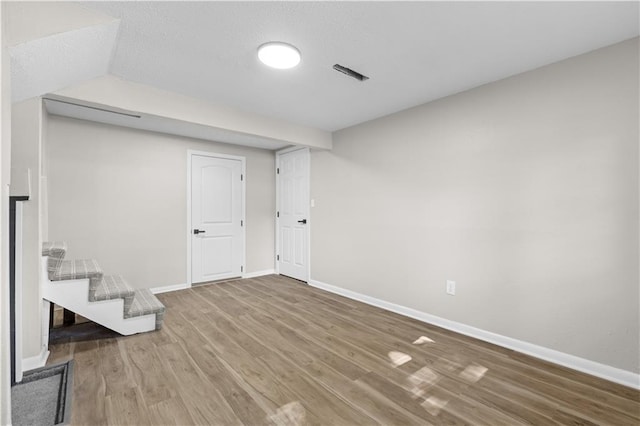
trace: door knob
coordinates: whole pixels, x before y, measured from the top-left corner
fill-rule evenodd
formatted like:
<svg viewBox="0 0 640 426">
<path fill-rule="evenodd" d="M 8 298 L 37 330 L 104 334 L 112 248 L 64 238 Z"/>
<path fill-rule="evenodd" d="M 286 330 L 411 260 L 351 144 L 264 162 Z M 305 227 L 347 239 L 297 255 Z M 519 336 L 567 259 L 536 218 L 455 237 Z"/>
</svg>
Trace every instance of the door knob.
<svg viewBox="0 0 640 426">
<path fill-rule="evenodd" d="M 205 233 L 207 231 L 195 229 L 193 230 L 193 234 L 197 235 L 201 233 Z"/>
<path fill-rule="evenodd" d="M 307 220 L 305 219 L 301 219 L 303 220 L 299 220 L 298 223 L 305 224 L 307 223 Z"/>
</svg>

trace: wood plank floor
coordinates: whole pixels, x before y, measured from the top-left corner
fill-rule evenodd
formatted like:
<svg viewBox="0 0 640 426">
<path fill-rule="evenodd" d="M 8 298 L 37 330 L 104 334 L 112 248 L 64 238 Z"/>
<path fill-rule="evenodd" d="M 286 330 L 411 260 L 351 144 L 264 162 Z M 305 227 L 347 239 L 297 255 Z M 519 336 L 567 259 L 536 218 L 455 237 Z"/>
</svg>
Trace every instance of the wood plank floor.
<svg viewBox="0 0 640 426">
<path fill-rule="evenodd" d="M 163 330 L 134 336 L 52 344 L 49 364 L 75 358 L 72 425 L 129 424 L 284 425 L 313 424 L 357 425 L 456 424 L 513 425 L 523 424 L 640 425 L 640 392 L 621 386 L 316 289 L 284 277 L 270 276 L 205 285 L 158 296 L 167 307 Z"/>
</svg>

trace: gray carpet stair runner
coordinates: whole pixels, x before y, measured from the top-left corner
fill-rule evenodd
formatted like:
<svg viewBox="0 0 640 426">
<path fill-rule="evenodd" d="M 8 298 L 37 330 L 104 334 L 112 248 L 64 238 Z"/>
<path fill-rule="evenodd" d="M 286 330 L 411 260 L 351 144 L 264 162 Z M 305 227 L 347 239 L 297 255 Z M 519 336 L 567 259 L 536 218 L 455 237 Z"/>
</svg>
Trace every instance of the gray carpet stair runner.
<svg viewBox="0 0 640 426">
<path fill-rule="evenodd" d="M 44 242 L 42 252 L 42 256 L 48 256 L 47 265 L 48 276 L 51 281 L 57 281 L 79 279 L 89 279 L 89 289 L 88 300 L 92 302 L 116 299 L 120 298 L 124 300 L 124 307 L 123 318 L 131 318 L 152 314 L 156 315 L 155 328 L 160 329 L 162 325 L 165 309 L 164 305 L 147 289 L 134 290 L 120 275 L 105 275 L 95 259 L 71 260 L 65 260 L 67 247 L 65 242 Z"/>
</svg>

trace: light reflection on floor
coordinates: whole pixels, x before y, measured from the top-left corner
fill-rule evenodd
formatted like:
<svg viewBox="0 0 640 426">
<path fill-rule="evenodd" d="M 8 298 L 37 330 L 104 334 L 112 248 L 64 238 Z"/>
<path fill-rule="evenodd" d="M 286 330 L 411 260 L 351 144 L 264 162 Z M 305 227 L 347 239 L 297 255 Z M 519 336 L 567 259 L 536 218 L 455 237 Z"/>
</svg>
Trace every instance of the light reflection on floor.
<svg viewBox="0 0 640 426">
<path fill-rule="evenodd" d="M 297 426 L 306 424 L 306 411 L 300 402 L 296 401 L 284 405 L 277 409 L 275 413 L 267 417 L 270 424 L 278 426 Z"/>
<path fill-rule="evenodd" d="M 489 369 L 477 363 L 472 363 L 463 368 L 461 364 L 446 358 L 440 356 L 432 365 L 433 369 L 426 366 L 422 367 L 407 377 L 408 384 L 407 388 L 413 399 L 424 399 L 420 404 L 427 412 L 433 416 L 438 416 L 441 411 L 450 401 L 451 399 L 435 396 L 436 390 L 435 385 L 443 379 L 451 380 L 450 378 L 435 371 L 436 370 L 448 372 L 456 375 L 468 385 L 475 383 L 482 379 Z M 421 336 L 412 343 L 415 345 L 423 345 L 427 343 L 435 343 L 433 340 L 425 336 Z M 411 360 L 411 356 L 400 352 L 395 353 L 404 355 L 409 358 L 403 364 Z M 391 351 L 388 356 L 391 358 Z"/>
<path fill-rule="evenodd" d="M 438 416 L 451 400 L 442 396 L 442 392 L 437 391 L 436 384 L 444 380 L 452 380 L 450 376 L 439 373 L 435 370 L 443 371 L 457 375 L 460 379 L 468 385 L 474 384 L 483 378 L 489 369 L 474 362 L 463 368 L 461 364 L 450 359 L 440 357 L 431 365 L 433 369 L 426 366 L 420 368 L 408 376 L 407 380 L 408 384 L 407 389 L 414 400 L 421 400 L 420 405 L 432 416 Z M 275 413 L 267 417 L 269 424 L 277 426 L 299 426 L 306 423 L 306 411 L 300 402 L 296 401 L 284 405 L 277 409 Z M 409 354 L 397 351 L 389 351 L 388 357 L 393 367 L 399 367 L 413 360 Z M 436 342 L 425 336 L 421 336 L 412 343 L 417 346 Z"/>
<path fill-rule="evenodd" d="M 410 389 L 413 395 L 414 399 L 416 399 L 424 396 L 427 391 L 434 385 L 438 382 L 439 378 L 438 374 L 434 372 L 434 371 L 427 367 L 423 367 L 408 377 L 408 380 L 410 384 Z"/>
<path fill-rule="evenodd" d="M 437 416 L 441 410 L 441 409 L 445 407 L 449 401 L 435 397 L 435 396 L 429 397 L 421 404 L 430 415 Z"/>
<path fill-rule="evenodd" d="M 433 343 L 435 342 L 431 339 L 425 336 L 421 336 L 412 343 L 415 345 L 421 345 L 427 343 Z"/>
<path fill-rule="evenodd" d="M 462 379 L 470 383 L 474 383 L 480 380 L 488 370 L 487 368 L 477 364 L 471 364 L 464 369 L 459 375 Z"/>
<path fill-rule="evenodd" d="M 410 355 L 400 352 L 395 351 L 391 351 L 387 354 L 390 360 L 393 367 L 397 367 L 402 365 L 410 361 L 411 361 L 412 357 Z"/>
</svg>

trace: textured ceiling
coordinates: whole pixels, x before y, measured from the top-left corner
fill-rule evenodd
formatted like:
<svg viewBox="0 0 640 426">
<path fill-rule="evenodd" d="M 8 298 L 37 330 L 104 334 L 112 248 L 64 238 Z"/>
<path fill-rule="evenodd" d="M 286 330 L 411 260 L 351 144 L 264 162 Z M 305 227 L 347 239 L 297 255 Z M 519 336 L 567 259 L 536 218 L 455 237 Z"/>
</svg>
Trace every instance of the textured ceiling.
<svg viewBox="0 0 640 426">
<path fill-rule="evenodd" d="M 122 78 L 299 124 L 332 131 L 375 118 L 637 36 L 639 31 L 637 2 L 233 2 L 86 2 L 84 6 L 121 19 L 118 41 L 109 71 Z M 259 63 L 256 56 L 256 47 L 268 41 L 285 41 L 298 47 L 303 54 L 301 65 L 293 70 L 281 71 L 269 69 Z M 371 77 L 367 82 L 359 82 L 333 70 L 336 62 Z"/>
<path fill-rule="evenodd" d="M 102 24 L 107 24 L 115 20 L 114 18 L 98 11 L 82 8 L 73 3 L 30 1 L 2 1 L 7 14 L 5 40 L 6 44 L 11 47 L 45 37 Z"/>
<path fill-rule="evenodd" d="M 98 11 L 87 10 L 74 4 L 47 2 L 2 2 L 8 16 L 2 42 L 8 46 L 11 60 L 11 101 L 16 102 L 88 80 L 108 73 L 118 32 L 119 20 Z"/>
<path fill-rule="evenodd" d="M 10 47 L 11 67 L 12 102 L 17 102 L 53 91 L 103 75 L 108 72 L 111 56 L 114 46 L 118 29 L 118 21 L 113 21 L 88 27 L 60 33 L 37 39 Z"/>
</svg>

